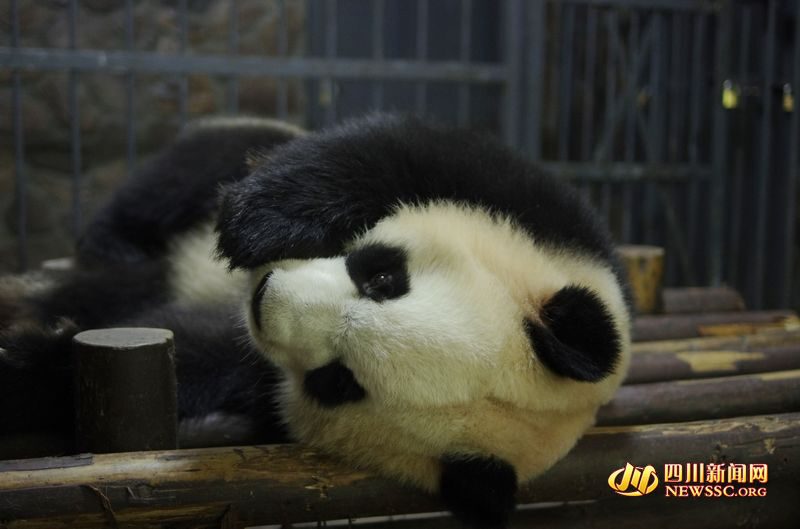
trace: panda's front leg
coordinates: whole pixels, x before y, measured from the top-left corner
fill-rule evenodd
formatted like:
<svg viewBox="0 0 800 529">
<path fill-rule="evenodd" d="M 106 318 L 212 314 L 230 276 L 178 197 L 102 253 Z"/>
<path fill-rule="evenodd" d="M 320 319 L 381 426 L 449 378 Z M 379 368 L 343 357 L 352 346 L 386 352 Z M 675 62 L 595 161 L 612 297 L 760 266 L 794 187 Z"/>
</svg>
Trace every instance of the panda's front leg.
<svg viewBox="0 0 800 529">
<path fill-rule="evenodd" d="M 69 320 L 61 320 L 53 327 L 25 324 L 0 332 L 0 435 L 16 433 L 49 432 L 65 433 L 71 431 L 73 418 L 71 340 L 79 329 Z"/>
<path fill-rule="evenodd" d="M 440 494 L 444 503 L 454 516 L 470 527 L 485 529 L 493 529 L 506 527 L 509 517 L 515 508 L 517 487 L 517 476 L 515 470 L 508 462 L 493 456 L 461 454 L 445 454 L 441 459 Z"/>
</svg>

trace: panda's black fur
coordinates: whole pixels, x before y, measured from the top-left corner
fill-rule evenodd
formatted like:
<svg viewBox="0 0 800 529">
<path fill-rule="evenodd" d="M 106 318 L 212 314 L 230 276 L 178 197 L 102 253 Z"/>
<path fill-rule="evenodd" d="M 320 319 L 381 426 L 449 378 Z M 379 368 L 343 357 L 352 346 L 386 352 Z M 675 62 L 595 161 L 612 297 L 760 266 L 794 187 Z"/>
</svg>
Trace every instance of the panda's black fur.
<svg viewBox="0 0 800 529">
<path fill-rule="evenodd" d="M 218 224 L 220 253 L 229 259 L 232 267 L 250 268 L 278 259 L 318 257 L 338 254 L 352 237 L 388 214 L 397 203 L 421 203 L 444 199 L 474 204 L 512 217 L 541 243 L 574 247 L 605 262 L 614 262 L 613 244 L 592 211 L 575 189 L 543 174 L 505 146 L 483 135 L 451 131 L 412 119 L 395 119 L 377 115 L 295 140 L 280 150 L 280 164 L 264 163 L 226 194 Z"/>
<path fill-rule="evenodd" d="M 217 252 L 234 269 L 259 270 L 270 262 L 343 256 L 352 241 L 392 214 L 398 205 L 435 204 L 444 201 L 476 208 L 509 218 L 537 244 L 547 248 L 566 248 L 610 268 L 619 283 L 624 284 L 609 236 L 577 191 L 546 175 L 494 140 L 429 124 L 414 118 L 374 115 L 310 135 L 267 121 L 213 122 L 190 129 L 122 186 L 87 228 L 78 245 L 76 270 L 42 293 L 12 302 L 22 307 L 18 315 L 0 323 L 0 435 L 38 430 L 66 431 L 71 427 L 69 339 L 81 329 L 117 326 L 169 327 L 175 334 L 180 419 L 186 424 L 217 416 L 242 418 L 249 427 L 239 442 L 285 442 L 291 440 L 274 394 L 283 375 L 264 357 L 241 324 L 242 304 L 259 332 L 262 299 L 272 272 L 263 273 L 243 299 L 188 303 L 173 292 L 169 271 L 172 243 L 216 216 Z M 560 377 L 591 384 L 618 372 L 625 341 L 613 316 L 594 292 L 581 286 L 561 289 L 542 309 L 541 318 L 521 321 L 541 363 Z M 459 517 L 474 526 L 503 526 L 513 506 L 518 477 L 514 465 L 495 455 L 454 452 L 440 454 L 439 491 L 447 506 Z M 379 303 L 409 292 L 404 250 L 367 244 L 347 255 L 347 272 L 361 295 Z M 336 360 L 305 373 L 305 393 L 321 406 L 333 409 L 370 398 L 348 366 Z M 394 285 L 370 284 L 371 262 L 392 262 Z M 595 342 L 602 344 L 598 351 L 587 352 Z"/>
</svg>

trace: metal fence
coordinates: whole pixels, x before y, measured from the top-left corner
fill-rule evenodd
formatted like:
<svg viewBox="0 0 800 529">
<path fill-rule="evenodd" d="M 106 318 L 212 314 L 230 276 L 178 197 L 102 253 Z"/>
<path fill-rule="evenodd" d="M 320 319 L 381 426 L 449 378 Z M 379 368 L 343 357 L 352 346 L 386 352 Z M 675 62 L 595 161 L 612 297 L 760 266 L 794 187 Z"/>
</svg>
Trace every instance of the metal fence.
<svg viewBox="0 0 800 529">
<path fill-rule="evenodd" d="M 658 244 L 667 247 L 667 283 L 689 285 L 729 283 L 741 289 L 752 307 L 799 305 L 795 235 L 800 115 L 796 99 L 800 83 L 800 18 L 795 0 L 736 1 L 730 0 L 414 0 L 312 0 L 305 3 L 305 45 L 302 53 L 290 52 L 285 0 L 262 2 L 264 8 L 277 10 L 280 20 L 275 54 L 244 54 L 239 51 L 242 0 L 224 3 L 228 12 L 226 54 L 193 51 L 188 20 L 189 0 L 175 1 L 179 49 L 168 52 L 135 48 L 134 0 L 124 1 L 123 49 L 78 48 L 78 0 L 63 1 L 63 16 L 69 29 L 66 48 L 23 46 L 20 35 L 30 30 L 19 22 L 20 0 L 11 0 L 8 16 L 8 47 L 0 47 L 0 72 L 7 73 L 11 86 L 16 233 L 19 268 L 29 266 L 26 227 L 27 165 L 24 105 L 24 72 L 66 72 L 72 169 L 72 232 L 77 235 L 84 221 L 81 190 L 85 151 L 81 142 L 81 105 L 77 94 L 84 75 L 123 75 L 125 82 L 126 158 L 131 169 L 141 154 L 137 145 L 137 78 L 144 75 L 175 77 L 178 84 L 177 120 L 181 123 L 193 115 L 188 106 L 189 77 L 199 75 L 225 79 L 225 112 L 241 111 L 240 83 L 249 77 L 278 79 L 275 108 L 278 118 L 289 115 L 290 82 L 301 82 L 304 100 L 302 121 L 314 128 L 369 109 L 394 109 L 434 115 L 457 124 L 490 130 L 556 174 L 573 180 L 596 204 L 621 242 Z"/>
</svg>

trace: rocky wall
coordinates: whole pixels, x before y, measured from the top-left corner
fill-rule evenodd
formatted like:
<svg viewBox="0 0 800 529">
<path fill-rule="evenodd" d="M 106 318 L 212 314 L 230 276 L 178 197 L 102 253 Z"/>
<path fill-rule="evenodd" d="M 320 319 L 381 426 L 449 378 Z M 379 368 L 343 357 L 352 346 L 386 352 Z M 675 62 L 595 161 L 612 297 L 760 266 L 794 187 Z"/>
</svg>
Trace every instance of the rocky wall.
<svg viewBox="0 0 800 529">
<path fill-rule="evenodd" d="M 35 267 L 44 259 L 70 255 L 73 246 L 72 213 L 72 167 L 70 129 L 69 80 L 68 72 L 23 72 L 21 76 L 25 163 L 27 181 L 29 266 Z M 127 75 L 123 72 L 80 73 L 77 90 L 80 119 L 81 165 L 81 198 L 84 222 L 129 172 L 126 157 Z M 180 126 L 180 76 L 173 75 L 136 74 L 134 84 L 134 102 L 136 157 L 138 163 L 173 136 Z M 138 0 L 133 3 L 135 50 L 175 54 L 180 52 L 180 15 L 177 1 Z M 77 44 L 78 49 L 125 50 L 125 2 L 118 0 L 80 0 L 77 21 Z M 280 5 L 277 0 L 238 0 L 238 53 L 243 55 L 278 56 L 281 27 Z M 11 119 L 0 119 L 0 273 L 17 270 L 17 218 L 14 194 L 14 142 Z M 68 1 L 19 1 L 20 41 L 21 47 L 69 49 Z M 187 53 L 227 54 L 230 5 L 228 0 L 188 0 Z M 188 118 L 225 112 L 227 79 L 201 74 L 187 76 L 188 91 L 187 108 Z M 278 80 L 260 77 L 244 77 L 238 81 L 238 106 L 241 113 L 273 116 L 277 114 Z M 289 55 L 303 55 L 305 42 L 305 3 L 301 0 L 286 0 L 286 22 Z M 286 80 L 289 119 L 299 122 L 303 113 L 302 84 L 297 80 Z M 12 116 L 12 74 L 8 70 L 0 71 L 0 116 Z M 9 9 L 0 13 L 0 39 L 7 43 L 10 30 Z"/>
</svg>

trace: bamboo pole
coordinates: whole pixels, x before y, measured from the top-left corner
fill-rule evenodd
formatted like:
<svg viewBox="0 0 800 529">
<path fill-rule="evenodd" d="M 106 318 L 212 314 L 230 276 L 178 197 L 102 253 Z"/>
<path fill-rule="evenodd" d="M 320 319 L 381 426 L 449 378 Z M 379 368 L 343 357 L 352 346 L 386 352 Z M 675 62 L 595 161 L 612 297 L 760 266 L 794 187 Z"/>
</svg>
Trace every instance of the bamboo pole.
<svg viewBox="0 0 800 529">
<path fill-rule="evenodd" d="M 8 529 L 70 526 L 88 528 L 140 524 L 146 527 L 241 527 L 254 524 L 286 523 L 443 510 L 439 501 L 416 490 L 345 467 L 302 446 L 280 445 L 111 454 L 55 459 L 39 471 L 28 467 L 41 460 L 0 463 L 0 518 Z M 788 414 L 677 424 L 595 428 L 581 440 L 573 451 L 544 475 L 520 490 L 519 502 L 602 500 L 614 495 L 606 483 L 611 472 L 631 462 L 637 465 L 652 465 L 660 471 L 665 463 L 724 461 L 769 464 L 769 487 L 779 491 L 797 487 L 800 474 L 800 413 Z M 659 508 L 672 511 L 674 503 L 669 500 Z"/>
<path fill-rule="evenodd" d="M 551 529 L 596 529 L 601 528 L 632 529 L 672 527 L 679 528 L 726 529 L 740 527 L 754 527 L 794 529 L 800 516 L 800 505 L 792 491 L 770 491 L 767 497 L 738 499 L 716 498 L 695 498 L 680 500 L 663 498 L 663 493 L 634 498 L 614 497 L 608 499 L 551 504 L 538 503 L 520 506 L 510 520 L 509 529 L 527 529 L 543 527 Z M 358 529 L 452 529 L 459 526 L 445 513 L 434 513 L 423 517 L 419 516 L 364 523 L 352 526 Z M 674 508 L 676 503 L 680 501 L 679 508 Z"/>
<path fill-rule="evenodd" d="M 684 381 L 661 382 L 624 386 L 620 388 L 611 402 L 600 409 L 597 419 L 598 425 L 620 425 L 703 420 L 741 416 L 800 411 L 800 370 L 791 370 L 749 375 L 744 375 Z"/>
<path fill-rule="evenodd" d="M 711 350 L 725 350 L 748 351 L 766 347 L 791 346 L 800 342 L 800 330 L 772 330 L 753 335 L 744 335 L 713 337 L 690 338 L 656 341 L 644 341 L 632 344 L 632 350 L 634 354 L 661 352 L 677 352 Z"/>
<path fill-rule="evenodd" d="M 785 346 L 757 348 L 748 347 L 744 350 L 729 349 L 700 351 L 679 351 L 641 352 L 633 355 L 625 384 L 632 384 L 716 377 L 749 374 L 795 369 L 800 369 L 800 342 Z"/>
<path fill-rule="evenodd" d="M 737 335 L 752 334 L 761 330 L 776 330 L 797 326 L 797 317 L 793 311 L 781 310 L 773 311 L 751 311 L 696 314 L 664 315 L 652 316 L 646 315 L 635 318 L 632 331 L 633 341 L 654 341 L 696 337 L 703 336 L 704 332 L 708 335 Z M 728 327 L 727 332 L 715 332 L 707 327 L 723 325 Z"/>
<path fill-rule="evenodd" d="M 735 289 L 724 287 L 698 287 L 664 288 L 662 292 L 663 306 L 663 313 L 668 314 L 699 313 L 708 313 L 746 310 L 744 300 Z"/>
</svg>

